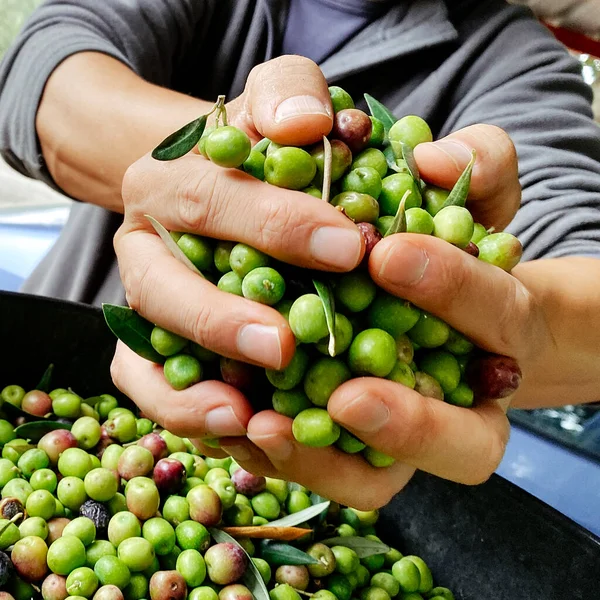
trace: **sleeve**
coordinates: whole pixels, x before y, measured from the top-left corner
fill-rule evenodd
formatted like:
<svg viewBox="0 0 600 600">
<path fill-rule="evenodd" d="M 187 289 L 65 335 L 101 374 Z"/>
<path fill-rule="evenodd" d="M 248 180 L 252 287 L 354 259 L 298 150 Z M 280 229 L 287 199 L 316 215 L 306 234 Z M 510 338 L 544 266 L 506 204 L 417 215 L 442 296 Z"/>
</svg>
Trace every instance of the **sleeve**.
<svg viewBox="0 0 600 600">
<path fill-rule="evenodd" d="M 524 258 L 528 260 L 576 255 L 600 257 L 600 127 L 594 122 L 591 108 L 592 90 L 583 80 L 579 64 L 553 36 L 521 8 L 513 7 L 503 13 L 504 23 L 499 34 L 466 42 L 480 46 L 460 49 L 479 56 L 463 74 L 454 94 L 451 112 L 441 134 L 446 135 L 452 131 L 477 123 L 487 123 L 502 127 L 511 137 L 518 153 L 520 178 L 523 190 L 521 207 L 508 230 L 520 238 L 525 248 Z"/>
<path fill-rule="evenodd" d="M 46 0 L 33 14 L 0 64 L 0 154 L 17 171 L 55 186 L 44 164 L 35 127 L 36 112 L 46 83 L 52 72 L 63 60 L 76 53 L 86 51 L 97 51 L 116 58 L 147 80 L 159 85 L 168 85 L 175 67 L 193 39 L 195 27 L 203 14 L 205 2 L 197 0 Z"/>
</svg>

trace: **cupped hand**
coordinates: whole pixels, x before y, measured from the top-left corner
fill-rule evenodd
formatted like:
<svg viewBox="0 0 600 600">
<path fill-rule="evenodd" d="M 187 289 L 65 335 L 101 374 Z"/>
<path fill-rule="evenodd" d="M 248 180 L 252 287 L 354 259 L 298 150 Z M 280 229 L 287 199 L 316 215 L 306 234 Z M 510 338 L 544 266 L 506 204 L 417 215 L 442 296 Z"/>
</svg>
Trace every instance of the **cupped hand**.
<svg viewBox="0 0 600 600">
<path fill-rule="evenodd" d="M 224 292 L 177 261 L 156 234 L 144 215 L 150 215 L 171 231 L 189 232 L 219 239 L 241 241 L 280 260 L 305 267 L 335 271 L 351 270 L 361 261 L 365 246 L 355 225 L 332 206 L 312 196 L 268 185 L 239 170 L 221 168 L 197 154 L 191 153 L 173 162 L 157 162 L 147 155 L 129 168 L 123 182 L 124 221 L 114 240 L 120 272 L 129 305 L 148 320 L 224 356 L 277 370 L 287 364 L 293 355 L 296 343 L 287 322 L 276 310 Z M 332 112 L 327 83 L 315 63 L 300 57 L 284 57 L 259 66 L 251 73 L 245 92 L 228 106 L 229 122 L 244 129 L 256 139 L 262 135 L 282 144 L 303 145 L 321 140 L 332 128 Z M 159 387 L 155 378 L 143 374 L 157 369 L 120 347 L 113 361 L 113 374 L 116 385 L 147 413 L 163 424 L 176 423 L 181 416 L 190 433 L 200 437 L 243 435 L 252 411 L 242 394 L 224 384 L 206 381 L 181 393 Z M 184 416 L 188 407 L 193 416 Z"/>
<path fill-rule="evenodd" d="M 466 409 L 423 396 L 408 388 L 386 380 L 363 378 L 349 381 L 336 390 L 329 401 L 328 410 L 333 420 L 371 447 L 396 459 L 396 464 L 386 468 L 371 468 L 363 458 L 345 454 L 334 448 L 316 449 L 303 447 L 294 440 L 290 420 L 273 412 L 261 412 L 252 417 L 247 427 L 249 440 L 223 440 L 222 447 L 248 469 L 298 482 L 331 499 L 362 509 L 381 507 L 410 480 L 416 468 L 464 484 L 478 484 L 488 479 L 501 462 L 509 434 L 509 424 L 505 414 L 511 398 L 484 401 L 474 408 Z M 547 346 L 550 333 L 533 297 L 517 277 L 476 259 L 462 250 L 432 236 L 402 234 L 387 237 L 376 245 L 369 259 L 370 276 L 382 288 L 438 316 L 489 352 L 510 356 L 518 360 L 525 378 L 537 348 Z M 484 225 L 500 228 L 510 222 L 521 200 L 514 147 L 507 135 L 495 127 L 480 125 L 459 131 L 443 141 L 416 147 L 415 155 L 422 176 L 432 183 L 449 188 L 460 175 L 475 149 L 479 158 L 474 170 L 469 208 Z"/>
</svg>

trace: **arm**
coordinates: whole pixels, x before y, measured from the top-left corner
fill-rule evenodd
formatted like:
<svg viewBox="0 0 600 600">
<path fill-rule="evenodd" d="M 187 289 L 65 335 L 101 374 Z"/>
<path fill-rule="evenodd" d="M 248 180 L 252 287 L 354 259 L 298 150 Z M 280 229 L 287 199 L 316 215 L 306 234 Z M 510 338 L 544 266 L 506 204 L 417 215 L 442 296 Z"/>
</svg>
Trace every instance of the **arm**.
<svg viewBox="0 0 600 600">
<path fill-rule="evenodd" d="M 0 150 L 7 161 L 20 172 L 41 179 L 78 199 L 95 203 L 114 210 L 122 210 L 120 187 L 123 174 L 128 166 L 174 129 L 202 112 L 203 102 L 158 87 L 169 84 L 176 64 L 191 41 L 197 24 L 203 15 L 205 3 L 186 0 L 158 3 L 147 0 L 130 3 L 112 1 L 70 0 L 45 2 L 34 14 L 3 61 L 0 71 Z"/>
</svg>

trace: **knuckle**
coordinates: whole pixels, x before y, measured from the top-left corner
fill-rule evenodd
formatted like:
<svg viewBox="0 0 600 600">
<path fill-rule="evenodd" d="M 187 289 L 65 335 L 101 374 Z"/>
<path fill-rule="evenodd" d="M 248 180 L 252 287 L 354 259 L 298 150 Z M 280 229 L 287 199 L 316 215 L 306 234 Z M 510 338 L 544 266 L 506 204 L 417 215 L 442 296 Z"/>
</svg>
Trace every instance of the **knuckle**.
<svg viewBox="0 0 600 600">
<path fill-rule="evenodd" d="M 259 241 L 262 248 L 269 248 L 269 252 L 276 252 L 280 250 L 285 240 L 289 240 L 289 235 L 296 230 L 298 223 L 294 212 L 288 202 L 276 202 L 269 203 L 268 210 L 261 217 L 261 221 L 256 229 L 259 233 Z"/>
<path fill-rule="evenodd" d="M 137 204 L 143 198 L 149 189 L 152 189 L 149 183 L 149 170 L 144 157 L 131 164 L 126 170 L 122 180 L 121 191 L 123 202 L 125 206 Z"/>
<path fill-rule="evenodd" d="M 212 336 L 214 317 L 214 308 L 207 303 L 204 303 L 200 306 L 194 306 L 190 308 L 188 312 L 184 317 L 183 322 L 185 331 L 189 331 L 193 340 L 199 344 L 210 349 L 213 345 Z"/>
<path fill-rule="evenodd" d="M 499 425 L 495 427 L 489 436 L 487 446 L 483 448 L 479 458 L 465 474 L 465 479 L 461 482 L 467 485 L 480 485 L 489 480 L 492 475 L 498 468 L 504 456 L 509 439 L 510 427 L 507 419 L 504 417 Z M 485 423 L 482 426 L 486 427 L 489 425 Z"/>
<path fill-rule="evenodd" d="M 419 457 L 426 452 L 431 440 L 436 438 L 438 429 L 435 411 L 435 402 L 424 398 L 420 398 L 415 401 L 406 404 L 406 409 L 404 417 L 404 430 L 407 434 L 395 437 L 395 451 L 393 454 L 395 458 L 412 459 Z"/>
<path fill-rule="evenodd" d="M 531 316 L 534 312 L 533 307 L 535 300 L 532 294 L 517 280 L 513 278 L 508 278 L 509 292 L 498 308 L 496 324 L 498 351 L 508 355 L 514 354 L 514 348 L 528 348 L 527 340 L 532 339 L 532 328 L 535 324 Z"/>
<path fill-rule="evenodd" d="M 210 222 L 213 228 L 216 214 L 215 208 L 221 200 L 218 174 L 216 170 L 203 169 L 198 171 L 189 171 L 178 180 L 176 191 L 176 203 L 179 219 L 184 230 L 192 232 L 202 233 Z"/>
<path fill-rule="evenodd" d="M 147 299 L 152 296 L 152 290 L 154 287 L 152 274 L 151 263 L 144 261 L 134 262 L 126 267 L 121 269 L 121 275 L 127 301 L 129 305 L 133 310 L 142 314 L 146 313 Z"/>
<path fill-rule="evenodd" d="M 122 377 L 122 372 L 121 363 L 118 352 L 117 352 L 113 358 L 110 365 L 110 375 L 113 382 L 119 391 L 123 392 L 121 379 Z"/>
</svg>

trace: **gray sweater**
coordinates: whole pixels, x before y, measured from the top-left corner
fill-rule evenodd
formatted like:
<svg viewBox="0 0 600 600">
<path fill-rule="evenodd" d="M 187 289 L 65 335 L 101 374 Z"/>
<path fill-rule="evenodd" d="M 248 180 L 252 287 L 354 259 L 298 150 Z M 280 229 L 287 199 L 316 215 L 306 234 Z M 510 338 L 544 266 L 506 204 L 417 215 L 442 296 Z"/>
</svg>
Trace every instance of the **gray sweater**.
<svg viewBox="0 0 600 600">
<path fill-rule="evenodd" d="M 513 138 L 519 155 L 521 181 L 524 189 L 522 206 L 509 229 L 524 242 L 526 259 L 578 255 L 600 257 L 600 130 L 591 118 L 591 90 L 583 83 L 577 63 L 525 9 L 497 0 L 409 0 L 392 4 L 384 15 L 374 21 L 320 65 L 329 82 L 344 86 L 355 98 L 368 91 L 399 115 L 418 114 L 429 122 L 436 138 L 474 123 L 490 123 L 504 128 Z M 211 101 L 224 92 L 230 99 L 239 94 L 252 67 L 279 54 L 287 13 L 286 0 L 47 0 L 29 21 L 0 67 L 0 152 L 19 171 L 55 186 L 43 161 L 35 129 L 35 115 L 44 84 L 55 67 L 68 56 L 79 51 L 96 50 L 118 58 L 149 81 Z M 24 286 L 23 291 L 91 303 L 124 301 L 111 239 L 123 217 L 91 205 L 76 203 L 59 241 Z"/>
</svg>

